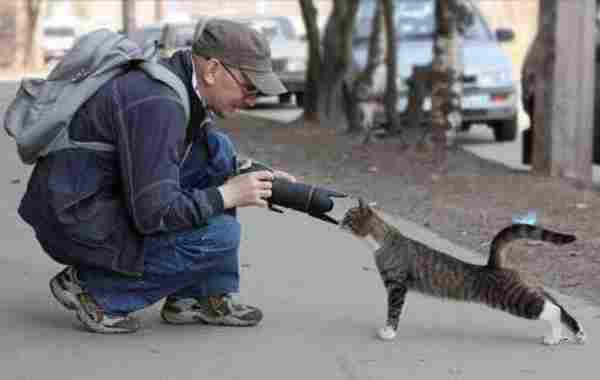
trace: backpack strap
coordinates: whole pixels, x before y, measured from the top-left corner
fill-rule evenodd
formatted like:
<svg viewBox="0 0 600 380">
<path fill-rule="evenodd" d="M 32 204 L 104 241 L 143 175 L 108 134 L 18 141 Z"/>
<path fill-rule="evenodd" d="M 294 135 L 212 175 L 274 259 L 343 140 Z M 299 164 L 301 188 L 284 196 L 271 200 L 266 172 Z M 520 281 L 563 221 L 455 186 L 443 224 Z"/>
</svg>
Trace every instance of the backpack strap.
<svg viewBox="0 0 600 380">
<path fill-rule="evenodd" d="M 190 110 L 190 99 L 185 85 L 179 77 L 161 64 L 154 62 L 143 62 L 138 66 L 153 78 L 166 84 L 174 90 L 178 95 L 184 108 L 186 120 L 186 125 L 189 123 L 191 111 Z"/>
</svg>

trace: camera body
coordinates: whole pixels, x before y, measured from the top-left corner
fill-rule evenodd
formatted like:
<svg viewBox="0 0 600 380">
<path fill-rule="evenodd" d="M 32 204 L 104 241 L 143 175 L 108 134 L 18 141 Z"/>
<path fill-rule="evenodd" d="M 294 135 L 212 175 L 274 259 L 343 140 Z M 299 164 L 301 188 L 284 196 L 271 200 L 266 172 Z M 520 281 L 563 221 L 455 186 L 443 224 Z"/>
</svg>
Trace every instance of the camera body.
<svg viewBox="0 0 600 380">
<path fill-rule="evenodd" d="M 325 214 L 333 209 L 334 203 L 331 197 L 345 197 L 348 195 L 334 191 L 299 182 L 292 182 L 282 178 L 274 178 L 272 185 L 272 196 L 267 200 L 272 211 L 283 212 L 283 211 L 274 207 L 276 205 L 293 209 L 334 224 L 339 224 L 339 222 Z M 255 171 L 267 170 L 273 172 L 273 169 L 261 163 L 248 160 L 238 166 L 237 174 L 242 174 Z"/>
</svg>

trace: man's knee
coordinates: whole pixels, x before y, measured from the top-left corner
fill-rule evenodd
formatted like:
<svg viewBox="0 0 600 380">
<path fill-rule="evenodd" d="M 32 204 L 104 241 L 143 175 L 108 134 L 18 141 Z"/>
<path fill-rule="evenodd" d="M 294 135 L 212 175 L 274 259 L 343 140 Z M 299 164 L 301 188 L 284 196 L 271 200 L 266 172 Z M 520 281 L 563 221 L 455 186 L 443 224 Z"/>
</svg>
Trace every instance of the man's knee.
<svg viewBox="0 0 600 380">
<path fill-rule="evenodd" d="M 210 219 L 207 225 L 201 228 L 182 232 L 177 234 L 176 244 L 179 248 L 196 251 L 217 253 L 219 252 L 224 254 L 231 253 L 236 253 L 240 243 L 241 228 L 237 219 L 231 215 L 223 214 Z"/>
</svg>

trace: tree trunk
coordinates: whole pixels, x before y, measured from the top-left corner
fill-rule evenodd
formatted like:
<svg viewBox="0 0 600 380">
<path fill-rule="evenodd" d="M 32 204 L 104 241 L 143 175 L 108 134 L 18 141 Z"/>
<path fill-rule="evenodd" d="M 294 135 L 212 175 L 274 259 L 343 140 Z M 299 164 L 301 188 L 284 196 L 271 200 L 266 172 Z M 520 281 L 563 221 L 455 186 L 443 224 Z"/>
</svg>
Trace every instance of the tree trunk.
<svg viewBox="0 0 600 380">
<path fill-rule="evenodd" d="M 450 131 L 456 131 L 462 123 L 461 105 L 462 85 L 460 78 L 462 71 L 459 62 L 460 55 L 459 44 L 458 24 L 457 20 L 458 0 L 438 1 L 436 3 L 436 19 L 437 31 L 434 42 L 434 56 L 432 64 L 431 125 L 434 144 L 434 159 L 438 165 L 446 162 L 446 148 L 448 144 L 446 133 Z"/>
<path fill-rule="evenodd" d="M 372 125 L 364 125 L 364 118 L 361 118 L 359 107 L 359 102 L 380 102 L 383 96 L 383 86 L 375 85 L 373 76 L 376 70 L 382 68 L 385 63 L 384 56 L 384 52 L 385 48 L 382 35 L 383 22 L 382 7 L 378 1 L 372 21 L 371 32 L 369 38 L 369 45 L 367 63 L 361 72 L 350 71 L 348 75 L 352 86 L 344 86 L 345 92 L 345 103 L 346 115 L 348 122 L 348 127 L 347 131 L 350 133 L 358 133 L 366 127 L 367 137 L 366 141 L 368 142 Z M 355 70 L 352 66 L 351 70 Z M 350 91 L 347 87 L 351 87 Z"/>
<path fill-rule="evenodd" d="M 392 132 L 398 132 L 401 127 L 400 116 L 396 110 L 396 106 L 398 101 L 397 76 L 397 55 L 396 32 L 394 12 L 394 5 L 392 0 L 380 0 L 383 7 L 384 21 L 386 33 L 386 44 L 387 84 L 385 92 L 384 103 L 386 118 L 388 122 L 387 129 Z"/>
<path fill-rule="evenodd" d="M 130 36 L 135 29 L 136 27 L 135 0 L 122 0 L 123 31 L 123 35 Z"/>
<path fill-rule="evenodd" d="M 44 61 L 43 52 L 40 45 L 41 32 L 40 28 L 41 24 L 41 16 L 43 8 L 45 4 L 45 0 L 27 0 L 26 8 L 27 18 L 27 32 L 25 41 L 23 61 L 22 64 L 26 70 L 40 70 L 44 65 Z"/>
<path fill-rule="evenodd" d="M 547 0 L 541 3 L 540 12 L 540 34 L 543 58 L 540 60 L 539 77 L 535 82 L 535 105 L 534 110 L 535 126 L 533 160 L 533 170 L 538 174 L 565 177 L 573 179 L 580 183 L 590 184 L 592 177 L 592 156 L 594 84 L 595 80 L 594 70 L 595 28 L 596 2 L 592 0 L 581 0 L 577 2 L 565 2 L 558 0 Z"/>
<path fill-rule="evenodd" d="M 332 12 L 327 23 L 323 40 L 323 58 L 321 64 L 321 79 L 318 83 L 319 101 L 319 118 L 320 124 L 332 128 L 347 130 L 347 121 L 344 110 L 343 88 L 352 57 L 351 53 L 352 33 L 359 2 L 358 0 L 334 0 Z"/>
<path fill-rule="evenodd" d="M 319 83 L 320 79 L 321 56 L 320 49 L 320 34 L 317 22 L 317 10 L 312 0 L 300 0 L 300 6 L 306 30 L 308 43 L 308 64 L 305 83 L 304 96 L 304 119 L 313 122 L 318 122 L 318 113 L 319 93 L 317 84 Z"/>
<path fill-rule="evenodd" d="M 166 4 L 165 0 L 154 0 L 155 2 L 154 17 L 154 21 L 157 23 L 161 22 L 166 16 Z"/>
</svg>

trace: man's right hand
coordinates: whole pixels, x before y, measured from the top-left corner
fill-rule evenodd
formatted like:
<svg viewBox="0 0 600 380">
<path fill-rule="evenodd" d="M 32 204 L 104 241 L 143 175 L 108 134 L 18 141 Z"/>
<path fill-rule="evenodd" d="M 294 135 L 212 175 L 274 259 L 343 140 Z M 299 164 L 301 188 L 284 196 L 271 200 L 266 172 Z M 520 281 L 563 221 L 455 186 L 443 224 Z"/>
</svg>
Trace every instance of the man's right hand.
<svg viewBox="0 0 600 380">
<path fill-rule="evenodd" d="M 271 197 L 272 182 L 274 178 L 274 174 L 269 170 L 251 172 L 233 177 L 224 184 L 218 188 L 223 199 L 225 209 L 236 207 L 256 206 L 263 207 L 268 207 L 266 199 Z"/>
</svg>

